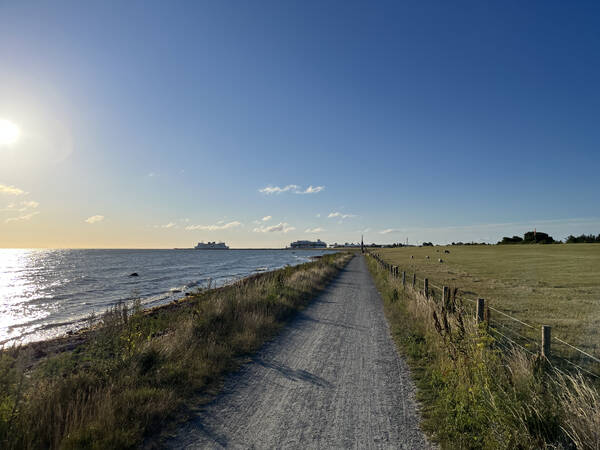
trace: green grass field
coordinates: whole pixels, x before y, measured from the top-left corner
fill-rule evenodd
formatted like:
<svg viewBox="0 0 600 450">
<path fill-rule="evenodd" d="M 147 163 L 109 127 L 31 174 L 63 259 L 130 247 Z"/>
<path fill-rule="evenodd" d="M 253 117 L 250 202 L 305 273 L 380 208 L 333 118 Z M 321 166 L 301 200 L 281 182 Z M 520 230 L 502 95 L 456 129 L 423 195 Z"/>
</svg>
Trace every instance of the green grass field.
<svg viewBox="0 0 600 450">
<path fill-rule="evenodd" d="M 535 330 L 520 326 L 492 311 L 492 318 L 500 323 L 517 326 L 520 334 L 539 340 L 539 326 L 552 325 L 552 334 L 600 358 L 600 244 L 566 244 L 559 245 L 454 246 L 438 247 L 411 247 L 392 249 L 372 249 L 389 262 L 408 272 L 407 278 L 412 281 L 412 273 L 416 271 L 418 278 L 428 277 L 431 283 L 459 288 L 464 298 L 485 298 L 490 306 L 535 326 Z M 557 352 L 577 361 L 578 355 L 562 344 L 554 343 Z M 446 248 L 451 253 L 445 254 Z"/>
</svg>

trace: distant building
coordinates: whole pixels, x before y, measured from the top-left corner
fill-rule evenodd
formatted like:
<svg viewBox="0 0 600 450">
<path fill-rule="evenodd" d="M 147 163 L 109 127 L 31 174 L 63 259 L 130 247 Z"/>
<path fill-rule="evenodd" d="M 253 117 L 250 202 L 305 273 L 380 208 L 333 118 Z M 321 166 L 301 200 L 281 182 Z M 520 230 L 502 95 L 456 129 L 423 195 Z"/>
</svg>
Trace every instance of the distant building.
<svg viewBox="0 0 600 450">
<path fill-rule="evenodd" d="M 327 248 L 327 244 L 319 239 L 316 241 L 300 240 L 293 242 L 290 244 L 290 248 L 299 249 L 323 248 Z"/>
<path fill-rule="evenodd" d="M 331 244 L 328 246 L 331 248 L 360 248 L 361 243 L 349 243 L 347 242 L 342 244 L 335 242 L 337 243 Z"/>
</svg>

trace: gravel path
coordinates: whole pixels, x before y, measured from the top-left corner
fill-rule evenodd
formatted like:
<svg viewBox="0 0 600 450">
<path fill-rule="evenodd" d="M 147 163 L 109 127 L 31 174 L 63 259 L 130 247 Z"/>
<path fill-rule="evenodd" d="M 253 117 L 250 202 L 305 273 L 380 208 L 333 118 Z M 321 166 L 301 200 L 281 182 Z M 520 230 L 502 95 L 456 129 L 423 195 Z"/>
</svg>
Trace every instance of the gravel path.
<svg viewBox="0 0 600 450">
<path fill-rule="evenodd" d="M 411 449 L 430 448 L 420 429 L 413 385 L 406 364 L 397 354 L 385 320 L 381 300 L 368 271 L 363 257 L 355 257 L 329 287 L 292 321 L 278 337 L 268 344 L 238 372 L 226 380 L 223 393 L 201 409 L 193 420 L 181 428 L 167 446 L 173 448 L 407 448 Z"/>
</svg>

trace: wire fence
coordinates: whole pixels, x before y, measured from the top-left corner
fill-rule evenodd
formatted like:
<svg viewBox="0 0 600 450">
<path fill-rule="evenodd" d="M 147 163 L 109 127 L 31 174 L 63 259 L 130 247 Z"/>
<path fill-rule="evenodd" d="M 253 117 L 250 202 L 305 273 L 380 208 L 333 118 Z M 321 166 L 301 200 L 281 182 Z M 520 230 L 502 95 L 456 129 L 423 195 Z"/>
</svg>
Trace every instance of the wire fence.
<svg viewBox="0 0 600 450">
<path fill-rule="evenodd" d="M 543 335 L 543 325 L 535 325 L 522 320 L 496 308 L 486 305 L 488 329 L 494 338 L 496 344 L 502 349 L 508 351 L 515 348 L 519 349 L 530 355 L 543 354 L 557 370 L 563 372 L 576 370 L 593 378 L 600 382 L 600 358 L 556 336 L 550 335 L 550 339 L 546 342 L 538 337 Z M 378 254 L 365 249 L 366 253 L 377 261 L 381 267 L 387 271 L 390 276 L 397 278 L 402 278 L 404 284 L 411 286 L 421 292 L 434 301 L 442 301 L 444 297 L 444 288 L 450 289 L 431 282 L 426 278 L 421 278 L 415 273 L 400 270 L 399 266 L 392 265 Z M 457 299 L 461 301 L 466 312 L 473 317 L 477 316 L 478 299 L 469 298 L 459 292 Z"/>
</svg>

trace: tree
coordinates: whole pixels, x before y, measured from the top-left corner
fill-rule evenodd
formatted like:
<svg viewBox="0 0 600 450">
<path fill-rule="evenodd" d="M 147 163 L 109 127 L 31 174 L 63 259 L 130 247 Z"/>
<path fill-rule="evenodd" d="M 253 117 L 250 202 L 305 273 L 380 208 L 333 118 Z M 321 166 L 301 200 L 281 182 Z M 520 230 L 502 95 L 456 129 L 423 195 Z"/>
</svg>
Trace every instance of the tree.
<svg viewBox="0 0 600 450">
<path fill-rule="evenodd" d="M 508 244 L 519 243 L 523 241 L 522 237 L 516 236 L 511 237 L 503 237 L 499 244 Z"/>
<path fill-rule="evenodd" d="M 546 233 L 540 232 L 529 231 L 524 234 L 523 241 L 525 243 L 538 243 L 547 244 L 555 242 L 553 238 Z"/>
</svg>

